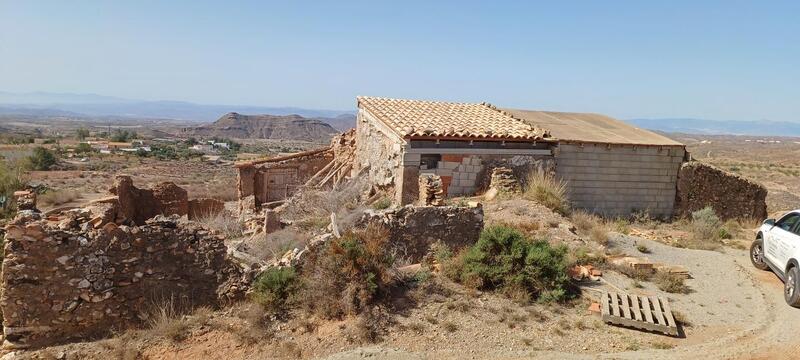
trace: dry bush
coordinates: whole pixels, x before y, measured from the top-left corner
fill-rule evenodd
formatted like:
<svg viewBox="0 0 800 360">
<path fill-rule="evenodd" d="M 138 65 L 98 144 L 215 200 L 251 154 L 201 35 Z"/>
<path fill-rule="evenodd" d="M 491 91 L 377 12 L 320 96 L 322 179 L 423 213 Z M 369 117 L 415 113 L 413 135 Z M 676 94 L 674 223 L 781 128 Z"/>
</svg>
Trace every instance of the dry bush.
<svg viewBox="0 0 800 360">
<path fill-rule="evenodd" d="M 596 227 L 599 222 L 599 218 L 594 215 L 581 210 L 576 210 L 571 213 L 570 218 L 571 221 L 578 231 L 585 234 L 595 227 Z"/>
<path fill-rule="evenodd" d="M 201 224 L 206 228 L 217 231 L 227 238 L 231 239 L 241 237 L 245 229 L 243 223 L 236 217 L 228 211 L 223 211 L 216 214 L 209 214 L 199 217 L 195 221 Z"/>
<path fill-rule="evenodd" d="M 691 291 L 689 287 L 684 284 L 684 277 L 682 276 L 665 272 L 657 272 L 654 280 L 659 289 L 666 292 L 673 293 L 687 294 Z"/>
<path fill-rule="evenodd" d="M 261 305 L 253 303 L 244 303 L 243 305 L 235 309 L 235 313 L 243 322 L 236 324 L 230 324 L 226 330 L 234 335 L 238 341 L 246 345 L 251 345 L 263 341 L 272 339 L 275 335 L 268 312 Z"/>
<path fill-rule="evenodd" d="M 580 234 L 584 235 L 588 235 L 590 239 L 602 245 L 607 245 L 609 240 L 608 231 L 605 224 L 600 217 L 581 211 L 574 211 L 570 216 L 571 220 Z"/>
<path fill-rule="evenodd" d="M 310 254 L 303 269 L 303 293 L 301 298 L 307 310 L 327 318 L 339 318 L 345 315 L 353 315 L 361 313 L 388 293 L 394 281 L 392 270 L 395 258 L 389 252 L 387 230 L 379 225 L 370 223 L 366 228 L 348 231 L 340 238 L 331 240 L 319 252 Z"/>
<path fill-rule="evenodd" d="M 556 212 L 563 214 L 567 214 L 569 210 L 569 206 L 566 197 L 566 183 L 561 180 L 537 170 L 530 172 L 526 179 L 523 193 L 523 197 L 529 200 L 535 201 Z"/>
<path fill-rule="evenodd" d="M 270 260 L 278 258 L 282 256 L 288 251 L 297 248 L 302 249 L 307 245 L 310 238 L 307 234 L 296 231 L 290 228 L 285 228 L 268 234 L 260 233 L 248 238 L 239 246 L 239 250 L 243 251 L 256 258 L 262 260 Z"/>
<path fill-rule="evenodd" d="M 128 332 L 119 336 L 101 342 L 100 345 L 111 352 L 112 358 L 120 360 L 132 360 L 141 359 L 142 355 L 138 345 L 134 343 Z"/>
<path fill-rule="evenodd" d="M 602 245 L 607 245 L 609 242 L 609 238 L 607 229 L 601 224 L 592 229 L 589 234 L 590 239 Z"/>
<path fill-rule="evenodd" d="M 71 202 L 81 198 L 80 192 L 73 190 L 59 190 L 55 191 L 50 191 L 37 197 L 37 202 L 39 205 L 48 206 L 57 206 Z"/>
<path fill-rule="evenodd" d="M 190 326 L 189 322 L 181 316 L 180 306 L 171 298 L 154 305 L 148 315 L 149 329 L 149 333 L 153 336 L 167 339 L 176 342 L 182 341 L 188 334 Z"/>
<path fill-rule="evenodd" d="M 608 269 L 616 271 L 632 279 L 639 281 L 649 281 L 653 276 L 652 270 L 642 269 L 637 269 L 631 266 L 623 265 L 617 265 L 609 264 Z"/>
</svg>

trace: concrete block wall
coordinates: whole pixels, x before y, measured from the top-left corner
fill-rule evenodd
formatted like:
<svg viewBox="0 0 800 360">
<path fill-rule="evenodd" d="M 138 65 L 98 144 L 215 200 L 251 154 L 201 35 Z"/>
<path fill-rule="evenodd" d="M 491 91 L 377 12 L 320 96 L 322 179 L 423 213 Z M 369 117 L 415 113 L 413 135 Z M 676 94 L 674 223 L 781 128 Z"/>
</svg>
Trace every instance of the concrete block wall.
<svg viewBox="0 0 800 360">
<path fill-rule="evenodd" d="M 626 216 L 638 211 L 646 211 L 655 216 L 672 216 L 676 193 L 677 175 L 684 158 L 685 150 L 682 146 L 644 146 L 592 144 L 560 144 L 556 156 L 556 175 L 567 182 L 567 194 L 573 206 L 606 216 Z"/>
<path fill-rule="evenodd" d="M 479 174 L 483 169 L 482 160 L 479 155 L 464 155 L 442 154 L 442 160 L 438 162 L 436 169 L 420 169 L 420 174 L 431 174 L 441 176 L 445 192 L 449 197 L 474 194 L 477 188 Z"/>
</svg>

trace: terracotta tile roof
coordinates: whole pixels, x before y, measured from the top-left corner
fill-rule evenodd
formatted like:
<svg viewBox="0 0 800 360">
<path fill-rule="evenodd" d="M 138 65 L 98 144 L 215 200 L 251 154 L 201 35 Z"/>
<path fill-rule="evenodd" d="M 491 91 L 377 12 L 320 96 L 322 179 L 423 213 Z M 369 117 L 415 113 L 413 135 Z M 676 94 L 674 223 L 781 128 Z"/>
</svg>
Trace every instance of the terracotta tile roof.
<svg viewBox="0 0 800 360">
<path fill-rule="evenodd" d="M 486 103 L 461 103 L 383 98 L 359 96 L 357 100 L 359 106 L 367 110 L 402 137 L 439 137 L 535 140 L 550 137 L 548 132 L 515 118 L 506 112 Z"/>
</svg>

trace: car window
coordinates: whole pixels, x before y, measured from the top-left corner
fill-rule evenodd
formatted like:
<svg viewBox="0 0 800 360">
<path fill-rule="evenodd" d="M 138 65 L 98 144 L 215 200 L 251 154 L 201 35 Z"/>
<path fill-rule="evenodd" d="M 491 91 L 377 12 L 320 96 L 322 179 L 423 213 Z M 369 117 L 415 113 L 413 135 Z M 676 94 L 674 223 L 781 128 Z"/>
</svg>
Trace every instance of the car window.
<svg viewBox="0 0 800 360">
<path fill-rule="evenodd" d="M 800 214 L 790 214 L 780 219 L 776 224 L 776 226 L 786 231 L 792 231 L 794 227 L 798 224 L 798 220 L 800 220 Z"/>
</svg>

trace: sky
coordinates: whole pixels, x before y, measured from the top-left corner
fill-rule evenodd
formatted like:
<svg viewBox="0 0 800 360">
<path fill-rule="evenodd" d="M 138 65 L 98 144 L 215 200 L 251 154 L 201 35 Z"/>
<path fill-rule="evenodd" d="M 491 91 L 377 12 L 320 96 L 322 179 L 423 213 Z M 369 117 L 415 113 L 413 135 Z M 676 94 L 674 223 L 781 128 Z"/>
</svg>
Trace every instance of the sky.
<svg viewBox="0 0 800 360">
<path fill-rule="evenodd" d="M 143 100 L 177 100 L 208 104 L 231 104 L 353 110 L 357 95 L 470 102 L 487 101 L 500 107 L 602 113 L 621 118 L 690 117 L 723 120 L 800 121 L 800 2 L 796 1 L 368 1 L 164 1 L 0 0 L 0 91 L 21 92 L 39 91 L 98 94 Z"/>
</svg>

